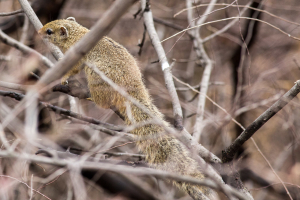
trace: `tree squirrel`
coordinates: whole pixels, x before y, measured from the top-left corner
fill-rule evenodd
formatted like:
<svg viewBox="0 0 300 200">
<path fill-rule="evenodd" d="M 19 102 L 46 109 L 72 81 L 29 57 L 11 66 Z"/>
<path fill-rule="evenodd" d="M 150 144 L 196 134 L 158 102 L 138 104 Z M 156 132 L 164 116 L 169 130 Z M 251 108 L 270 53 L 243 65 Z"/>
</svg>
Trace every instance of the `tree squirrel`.
<svg viewBox="0 0 300 200">
<path fill-rule="evenodd" d="M 96 45 L 93 49 L 88 52 L 61 80 L 62 84 L 65 84 L 69 77 L 78 73 L 81 69 L 82 63 L 87 62 L 96 66 L 109 78 L 121 87 L 125 88 L 128 93 L 146 107 L 159 119 L 168 125 L 168 123 L 164 121 L 163 116 L 152 102 L 152 100 L 143 82 L 141 73 L 134 57 L 122 46 L 108 37 L 103 37 Z M 146 155 L 146 160 L 155 168 L 193 177 L 200 179 L 204 179 L 204 175 L 202 174 L 196 161 L 191 158 L 187 150 L 178 140 L 173 137 L 162 134 L 164 130 L 161 126 L 154 124 L 149 124 L 136 128 L 130 132 L 138 136 L 137 145 L 140 150 Z M 129 125 L 149 120 L 150 116 L 128 101 L 116 91 L 109 86 L 106 82 L 102 81 L 99 75 L 95 73 L 92 69 L 86 66 L 84 68 L 92 100 L 99 106 L 103 108 L 109 108 L 114 107 L 124 116 L 126 125 Z M 73 17 L 70 17 L 65 20 L 59 20 L 53 21 L 47 24 L 38 32 L 42 37 L 46 38 L 52 43 L 60 48 L 63 54 L 73 45 L 83 37 L 89 30 L 77 23 Z M 194 199 L 206 199 L 211 196 L 212 191 L 208 188 L 174 181 L 174 184 L 185 191 Z M 126 110 L 126 102 L 130 103 L 131 113 L 132 117 L 128 116 Z M 143 140 L 143 136 L 147 136 L 147 140 Z"/>
</svg>

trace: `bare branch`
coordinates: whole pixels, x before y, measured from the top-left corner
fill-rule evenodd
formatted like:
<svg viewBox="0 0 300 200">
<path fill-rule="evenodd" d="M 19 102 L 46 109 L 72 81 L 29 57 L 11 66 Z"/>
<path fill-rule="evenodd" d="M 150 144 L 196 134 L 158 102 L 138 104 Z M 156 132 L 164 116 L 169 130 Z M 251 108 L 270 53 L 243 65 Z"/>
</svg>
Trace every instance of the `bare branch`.
<svg viewBox="0 0 300 200">
<path fill-rule="evenodd" d="M 194 137 L 196 141 L 199 141 L 204 125 L 203 121 L 204 115 L 205 102 L 206 100 L 205 96 L 207 94 L 210 77 L 211 72 L 213 67 L 212 62 L 208 56 L 204 48 L 202 40 L 200 34 L 200 26 L 195 29 L 189 31 L 190 33 L 193 37 L 193 43 L 198 59 L 200 59 L 205 68 L 202 77 L 200 85 L 201 85 L 200 93 L 205 94 L 205 95 L 200 95 L 199 97 L 197 109 L 196 113 L 197 113 L 196 121 L 194 127 L 194 133 L 193 137 Z M 188 20 L 190 25 L 192 26 L 199 25 L 203 24 L 207 17 L 209 13 L 211 13 L 215 3 L 217 2 L 216 0 L 212 0 L 204 13 L 200 19 L 195 23 L 192 12 L 188 9 Z M 192 4 L 191 0 L 186 0 L 187 8 L 190 8 Z"/>
<path fill-rule="evenodd" d="M 271 164 L 264 154 L 262 152 L 253 138 L 251 136 L 251 140 L 254 144 L 256 148 L 262 156 L 267 163 L 271 169 L 272 171 L 278 179 L 283 186 L 290 199 L 293 200 L 293 199 L 290 193 L 285 184 L 280 177 L 275 171 Z"/>
<path fill-rule="evenodd" d="M 162 24 L 166 26 L 174 29 L 180 31 L 184 29 L 184 28 L 176 24 L 174 24 L 170 22 L 154 17 L 153 16 L 153 21 L 157 23 Z"/>
<path fill-rule="evenodd" d="M 268 11 L 253 7 L 251 7 L 249 3 L 245 5 L 236 5 L 224 3 L 216 3 L 215 6 L 227 6 L 222 9 L 224 9 L 230 7 L 239 7 L 253 10 L 265 13 L 275 18 L 280 19 L 291 24 L 297 25 L 299 26 L 300 24 L 293 21 L 288 20 L 278 16 Z M 194 6 L 189 9 L 193 9 L 200 7 L 204 7 L 209 5 L 211 4 L 199 4 L 201 5 Z M 180 11 L 173 15 L 175 17 L 182 13 L 183 12 L 187 11 L 188 9 L 183 9 Z M 240 14 L 242 15 L 242 11 Z"/>
<path fill-rule="evenodd" d="M 237 18 L 241 16 L 248 10 L 248 6 L 251 5 L 252 1 L 250 1 L 239 14 L 236 19 L 233 20 L 221 29 L 210 35 L 204 38 L 202 41 L 204 43 L 217 36 L 221 34 L 226 31 L 231 27 L 237 22 L 238 22 L 239 18 Z"/>
<path fill-rule="evenodd" d="M 283 93 L 281 91 L 280 93 L 275 95 L 270 98 L 262 100 L 261 102 L 253 103 L 249 105 L 243 106 L 245 107 L 240 108 L 234 112 L 234 116 L 238 116 L 243 113 L 248 112 L 246 111 L 252 110 L 261 106 L 264 106 L 270 103 L 271 102 L 278 100 Z"/>
<path fill-rule="evenodd" d="M 219 19 L 221 20 L 216 20 L 208 22 L 198 25 L 197 25 L 193 27 L 187 28 L 181 31 L 176 33 L 169 37 L 161 41 L 161 43 L 162 43 L 170 39 L 187 31 L 193 29 L 210 24 L 224 21 L 233 20 L 237 18 L 241 19 L 245 19 L 257 21 L 268 25 L 282 33 L 290 38 L 294 39 L 298 41 L 300 41 L 300 38 L 293 36 L 290 34 L 275 26 L 270 23 L 269 23 L 265 21 L 253 18 L 247 17 L 228 17 L 230 18 Z"/>
<path fill-rule="evenodd" d="M 11 57 L 10 56 L 6 56 L 0 55 L 0 61 L 11 61 Z"/>
<path fill-rule="evenodd" d="M 188 87 L 193 91 L 199 94 L 204 96 L 206 98 L 213 104 L 220 109 L 225 113 L 227 114 L 229 119 L 231 120 L 236 124 L 241 127 L 243 127 L 240 123 L 235 120 L 226 110 L 214 101 L 208 96 L 207 95 L 200 92 L 195 89 L 191 86 L 189 84 L 185 83 L 174 76 L 173 76 L 175 80 L 182 84 L 186 85 Z"/>
<path fill-rule="evenodd" d="M 26 86 L 19 84 L 12 83 L 3 81 L 0 81 L 0 87 L 3 87 L 15 90 L 25 91 L 26 90 L 28 86 Z"/>
<path fill-rule="evenodd" d="M 54 66 L 52 62 L 47 58 L 38 52 L 31 48 L 12 38 L 7 35 L 0 29 L 0 40 L 4 43 L 15 48 L 19 50 L 23 53 L 28 54 L 32 54 L 37 56 L 40 60 L 42 62 L 48 67 L 50 68 Z"/>
<path fill-rule="evenodd" d="M 23 184 L 32 191 L 36 192 L 37 193 L 45 198 L 49 200 L 51 200 L 51 199 L 37 190 L 34 189 L 26 183 L 20 180 L 19 180 L 16 178 L 6 175 L 0 175 L 0 178 L 3 177 L 12 179 L 19 182 Z"/>
<path fill-rule="evenodd" d="M 61 92 L 80 99 L 86 99 L 90 97 L 90 93 L 87 90 L 80 87 L 70 87 L 70 84 L 66 85 L 57 84 L 59 85 L 55 85 L 52 89 L 53 92 Z"/>
<path fill-rule="evenodd" d="M 271 118 L 278 112 L 294 98 L 300 91 L 300 80 L 296 81 L 294 86 L 277 101 L 268 109 L 262 114 L 252 123 L 247 127 L 231 145 L 224 150 L 222 152 L 222 161 L 225 163 L 231 162 L 239 148 L 258 130 Z"/>
<path fill-rule="evenodd" d="M 107 131 L 104 129 L 108 129 L 115 131 L 120 131 L 124 129 L 117 126 L 103 122 L 100 121 L 90 117 L 84 116 L 80 114 L 75 113 L 69 110 L 55 106 L 45 102 L 39 102 L 41 105 L 52 110 L 53 111 L 59 114 L 61 114 L 67 116 L 72 117 L 79 120 L 97 125 L 101 125 L 104 126 L 103 132 Z M 0 95 L 13 98 L 19 101 L 20 101 L 26 96 L 24 95 L 19 93 L 7 91 L 1 91 L 0 89 Z M 108 132 L 111 134 L 112 134 L 112 132 Z"/>
<path fill-rule="evenodd" d="M 29 19 L 30 21 L 34 26 L 36 30 L 36 31 L 40 30 L 43 26 L 39 19 L 38 18 L 27 0 L 19 0 L 19 4 L 20 3 L 23 10 Z M 63 54 L 58 47 L 57 47 L 51 43 L 50 44 L 47 40 L 43 39 L 44 42 L 48 47 L 53 55 L 57 60 L 63 57 Z"/>
<path fill-rule="evenodd" d="M 160 179 L 169 179 L 174 180 L 180 182 L 184 182 L 201 185 L 212 188 L 216 190 L 219 190 L 223 192 L 228 193 L 243 200 L 248 200 L 245 195 L 239 192 L 231 187 L 217 183 L 213 181 L 209 180 L 201 180 L 187 176 L 181 175 L 160 170 L 153 169 L 147 168 L 134 168 L 127 166 L 120 166 L 112 164 L 102 162 L 100 166 L 98 162 L 93 162 L 87 161 L 83 162 L 79 161 L 78 163 L 76 159 L 67 159 L 51 158 L 33 155 L 28 154 L 24 153 L 20 154 L 18 153 L 6 151 L 0 151 L 0 156 L 3 157 L 20 159 L 25 160 L 53 165 L 59 166 L 61 167 L 74 166 L 75 163 L 78 168 L 82 169 L 99 170 L 103 170 L 113 172 L 124 173 L 128 173 L 136 175 L 150 175 Z"/>
<path fill-rule="evenodd" d="M 22 13 L 25 12 L 21 9 L 19 10 L 18 10 L 6 13 L 0 13 L 0 17 L 7 16 L 9 16 Z"/>
<path fill-rule="evenodd" d="M 187 87 L 176 87 L 176 90 L 179 91 L 187 91 L 192 90 L 191 88 Z M 211 86 L 214 85 L 218 85 L 222 86 L 226 84 L 223 82 L 211 82 L 207 85 Z M 198 85 L 192 86 L 191 87 L 195 89 L 200 89 L 201 87 L 201 86 L 199 83 Z"/>
<path fill-rule="evenodd" d="M 183 126 L 182 122 L 183 118 L 182 111 L 178 96 L 175 87 L 172 76 L 171 68 L 169 64 L 164 50 L 160 42 L 154 26 L 153 18 L 152 13 L 150 9 L 150 6 L 146 0 L 142 0 L 141 3 L 144 20 L 145 25 L 146 25 L 149 36 L 155 49 L 159 59 L 163 73 L 164 73 L 165 83 L 172 100 L 173 108 L 173 114 L 175 122 L 174 124 L 177 129 L 182 130 L 183 130 Z"/>
</svg>

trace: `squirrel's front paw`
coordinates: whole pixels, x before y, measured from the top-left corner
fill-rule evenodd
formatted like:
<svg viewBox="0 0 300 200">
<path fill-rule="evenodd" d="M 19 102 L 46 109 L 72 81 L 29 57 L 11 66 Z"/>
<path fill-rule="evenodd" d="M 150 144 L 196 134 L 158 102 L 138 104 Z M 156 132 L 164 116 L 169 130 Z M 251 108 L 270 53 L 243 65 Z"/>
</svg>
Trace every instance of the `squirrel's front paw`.
<svg viewBox="0 0 300 200">
<path fill-rule="evenodd" d="M 62 76 L 61 83 L 63 85 L 67 85 L 68 84 L 68 80 L 69 76 L 64 76 L 63 78 Z"/>
</svg>

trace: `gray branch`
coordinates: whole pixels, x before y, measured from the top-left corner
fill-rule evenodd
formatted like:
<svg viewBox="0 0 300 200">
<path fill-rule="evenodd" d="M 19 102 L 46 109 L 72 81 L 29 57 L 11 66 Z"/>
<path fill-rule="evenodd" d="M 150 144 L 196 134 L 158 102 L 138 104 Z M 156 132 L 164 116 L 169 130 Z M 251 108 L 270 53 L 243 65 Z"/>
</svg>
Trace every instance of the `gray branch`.
<svg viewBox="0 0 300 200">
<path fill-rule="evenodd" d="M 252 137 L 254 133 L 258 130 L 271 118 L 285 106 L 300 92 L 300 80 L 298 80 L 292 88 L 286 93 L 277 101 L 246 128 L 239 136 L 229 147 L 222 151 L 222 161 L 225 163 L 231 162 L 239 148 L 250 138 Z"/>
<path fill-rule="evenodd" d="M 22 8 L 26 15 L 29 19 L 30 21 L 34 26 L 37 32 L 39 30 L 44 26 L 42 24 L 35 13 L 27 0 L 19 0 L 19 4 L 20 3 Z M 47 45 L 54 57 L 58 60 L 63 57 L 63 54 L 58 47 L 57 47 L 51 43 L 50 44 L 47 40 L 43 39 L 44 43 Z"/>
<path fill-rule="evenodd" d="M 134 168 L 127 166 L 119 166 L 114 164 L 93 162 L 87 161 L 83 162 L 79 160 L 73 159 L 65 160 L 67 159 L 51 158 L 45 157 L 23 153 L 22 154 L 14 152 L 8 151 L 0 151 L 0 156 L 3 157 L 20 159 L 35 162 L 71 168 L 74 166 L 81 169 L 96 170 L 103 170 L 113 172 L 124 173 L 128 173 L 136 175 L 150 175 L 160 179 L 169 179 L 174 180 L 180 182 L 185 182 L 194 184 L 201 185 L 215 189 L 232 195 L 242 200 L 249 200 L 242 193 L 231 187 L 222 185 L 213 181 L 209 180 L 201 180 L 187 176 L 177 174 L 155 169 L 145 168 Z"/>
<path fill-rule="evenodd" d="M 154 26 L 153 18 L 152 13 L 150 9 L 150 6 L 146 0 L 142 0 L 141 3 L 142 10 L 143 14 L 144 22 L 147 29 L 148 34 L 151 40 L 159 59 L 164 76 L 166 86 L 171 97 L 172 102 L 173 106 L 173 113 L 175 122 L 174 124 L 177 129 L 182 130 L 183 130 L 183 127 L 182 122 L 183 118 L 182 111 L 180 103 L 176 90 L 173 80 L 172 75 L 171 68 L 169 64 L 164 50 L 162 46 Z"/>
<path fill-rule="evenodd" d="M 17 49 L 23 53 L 26 54 L 32 54 L 37 56 L 40 60 L 42 62 L 48 67 L 50 68 L 54 66 L 52 62 L 47 58 L 38 52 L 31 48 L 12 38 L 7 35 L 0 29 L 0 40 L 4 43 Z"/>
<path fill-rule="evenodd" d="M 6 13 L 0 13 L 1 18 L 2 17 L 5 16 L 9 16 L 17 14 L 23 13 L 23 10 L 21 9 L 19 10 L 18 10 Z"/>
</svg>

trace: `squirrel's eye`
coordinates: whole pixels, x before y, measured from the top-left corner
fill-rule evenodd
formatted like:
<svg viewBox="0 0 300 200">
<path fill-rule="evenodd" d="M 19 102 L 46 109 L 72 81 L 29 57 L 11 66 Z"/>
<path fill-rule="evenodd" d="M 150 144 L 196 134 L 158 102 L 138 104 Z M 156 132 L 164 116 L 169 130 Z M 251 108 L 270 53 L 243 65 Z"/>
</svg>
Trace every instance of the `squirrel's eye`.
<svg viewBox="0 0 300 200">
<path fill-rule="evenodd" d="M 46 32 L 49 36 L 50 35 L 54 32 L 50 29 L 47 29 Z"/>
</svg>

